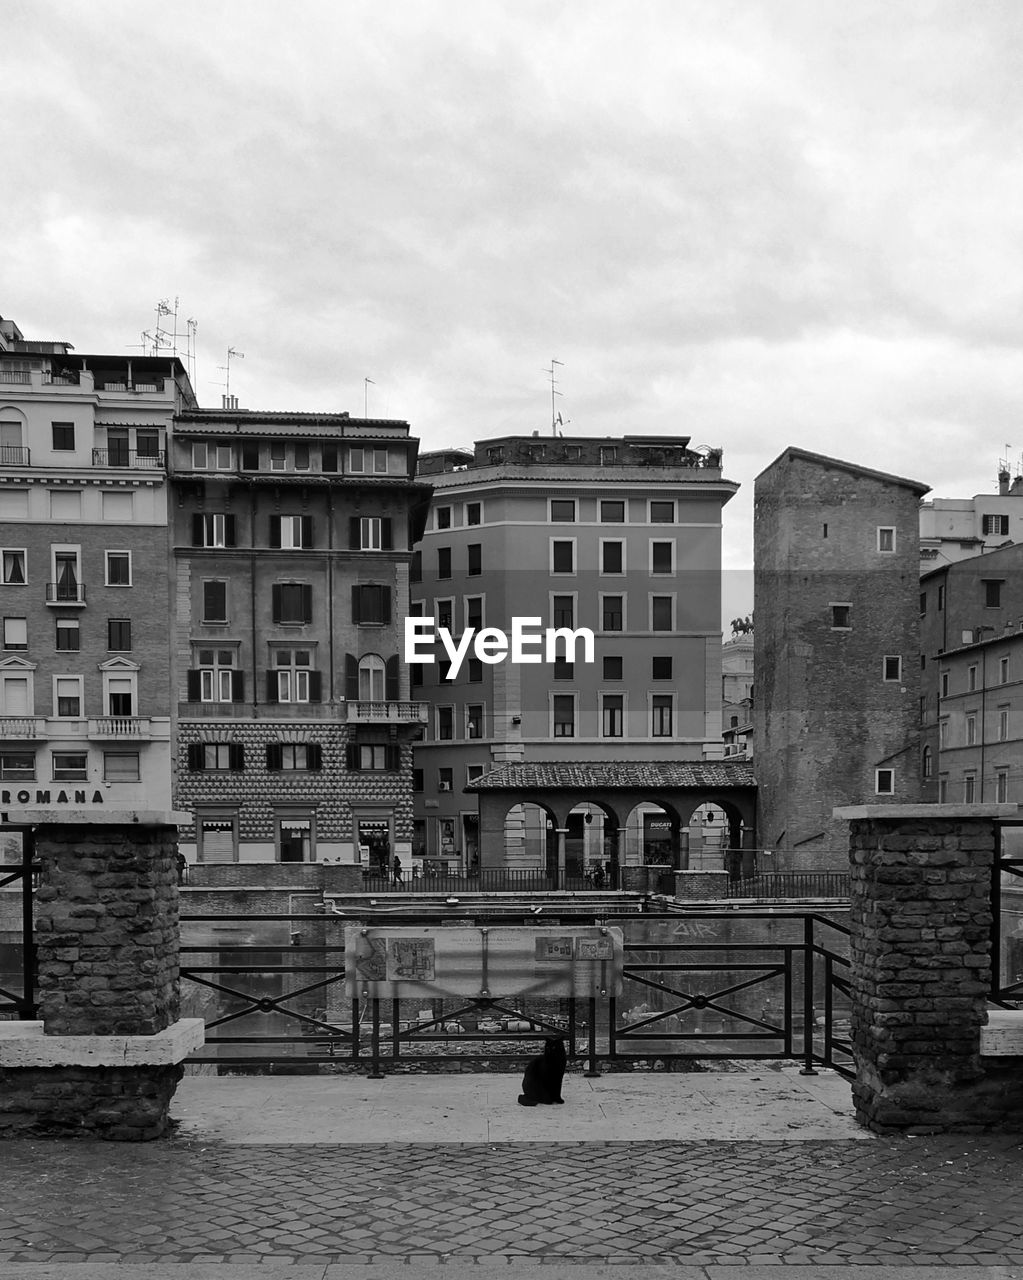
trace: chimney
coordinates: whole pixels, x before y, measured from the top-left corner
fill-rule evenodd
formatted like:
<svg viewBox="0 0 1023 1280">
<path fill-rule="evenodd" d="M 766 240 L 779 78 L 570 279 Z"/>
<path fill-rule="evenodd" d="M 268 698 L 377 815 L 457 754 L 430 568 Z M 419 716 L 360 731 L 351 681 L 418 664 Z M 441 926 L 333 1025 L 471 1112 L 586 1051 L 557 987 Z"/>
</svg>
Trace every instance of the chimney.
<svg viewBox="0 0 1023 1280">
<path fill-rule="evenodd" d="M 1010 475 L 1009 471 L 1004 469 L 999 471 L 998 475 L 999 493 L 1000 496 L 1007 496 L 1010 491 L 1009 487 L 1010 483 Z"/>
<path fill-rule="evenodd" d="M 238 410 L 238 397 L 235 395 L 222 394 L 222 410 Z"/>
</svg>

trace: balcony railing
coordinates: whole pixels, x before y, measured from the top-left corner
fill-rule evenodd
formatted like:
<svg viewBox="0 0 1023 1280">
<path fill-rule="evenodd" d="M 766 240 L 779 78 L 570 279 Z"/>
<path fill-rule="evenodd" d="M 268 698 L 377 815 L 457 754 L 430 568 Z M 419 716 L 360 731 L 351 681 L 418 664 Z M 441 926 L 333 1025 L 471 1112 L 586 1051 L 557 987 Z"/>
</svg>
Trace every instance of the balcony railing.
<svg viewBox="0 0 1023 1280">
<path fill-rule="evenodd" d="M 29 370 L 8 370 L 4 369 L 0 371 L 0 384 L 30 385 L 31 381 L 31 376 Z"/>
<path fill-rule="evenodd" d="M 145 739 L 151 736 L 151 724 L 148 718 L 125 716 L 111 716 L 89 719 L 89 738 Z"/>
<path fill-rule="evenodd" d="M 347 718 L 349 723 L 426 723 L 428 716 L 427 704 L 423 702 L 350 700 L 347 704 Z"/>
<path fill-rule="evenodd" d="M 46 587 L 46 605 L 69 607 L 67 606 L 86 606 L 86 595 L 84 583 L 47 582 Z"/>
<path fill-rule="evenodd" d="M 30 451 L 27 447 L 12 445 L 0 445 L 0 465 L 11 466 L 30 466 Z"/>
<path fill-rule="evenodd" d="M 161 450 L 154 453 L 142 453 L 133 450 L 117 449 L 94 449 L 92 451 L 92 462 L 94 466 L 118 468 L 148 470 L 163 469 L 165 460 L 165 453 Z"/>
<path fill-rule="evenodd" d="M 0 717 L 0 739 L 34 739 L 40 736 L 42 722 L 40 718 L 29 716 L 22 717 Z"/>
</svg>

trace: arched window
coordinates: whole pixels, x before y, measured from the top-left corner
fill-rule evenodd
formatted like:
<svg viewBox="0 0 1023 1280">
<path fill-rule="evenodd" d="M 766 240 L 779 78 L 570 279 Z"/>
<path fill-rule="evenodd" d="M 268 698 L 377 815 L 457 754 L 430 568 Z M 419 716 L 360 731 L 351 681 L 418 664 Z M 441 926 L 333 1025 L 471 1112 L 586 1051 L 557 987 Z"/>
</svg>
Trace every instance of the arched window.
<svg viewBox="0 0 1023 1280">
<path fill-rule="evenodd" d="M 364 701 L 385 701 L 385 664 L 382 658 L 372 653 L 361 658 L 359 662 L 359 700 Z"/>
<path fill-rule="evenodd" d="M 924 779 L 931 779 L 933 772 L 933 755 L 931 746 L 925 746 L 922 753 L 922 775 Z"/>
</svg>

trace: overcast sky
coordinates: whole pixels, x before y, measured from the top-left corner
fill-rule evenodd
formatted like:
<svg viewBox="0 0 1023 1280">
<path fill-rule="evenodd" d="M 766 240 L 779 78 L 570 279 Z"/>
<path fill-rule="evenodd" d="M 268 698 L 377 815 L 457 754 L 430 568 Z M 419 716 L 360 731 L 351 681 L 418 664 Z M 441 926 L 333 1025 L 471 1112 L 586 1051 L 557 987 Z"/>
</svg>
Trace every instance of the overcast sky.
<svg viewBox="0 0 1023 1280">
<path fill-rule="evenodd" d="M 1022 457 L 1023 4 L 1016 0 L 640 0 L 553 5 L 525 0 L 405 0 L 151 4 L 7 0 L 0 23 L 3 114 L 0 312 L 33 337 L 69 339 L 81 351 L 129 351 L 154 324 L 156 302 L 179 297 L 179 326 L 197 320 L 197 391 L 203 404 L 219 405 L 228 346 L 245 354 L 232 364 L 231 389 L 246 408 L 365 411 L 409 420 L 426 449 L 551 428 L 550 360 L 557 359 L 565 434 L 679 433 L 724 450 L 725 474 L 743 487 L 725 510 L 726 590 L 740 612 L 752 607 L 738 571 L 751 563 L 753 477 L 790 444 L 923 480 L 941 497 L 994 490 L 999 457 Z"/>
</svg>

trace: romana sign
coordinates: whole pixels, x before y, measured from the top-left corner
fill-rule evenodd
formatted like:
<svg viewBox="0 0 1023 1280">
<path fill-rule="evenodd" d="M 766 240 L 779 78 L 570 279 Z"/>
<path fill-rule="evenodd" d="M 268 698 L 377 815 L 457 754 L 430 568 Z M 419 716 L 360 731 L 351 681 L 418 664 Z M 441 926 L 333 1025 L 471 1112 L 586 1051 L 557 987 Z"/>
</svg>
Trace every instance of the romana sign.
<svg viewBox="0 0 1023 1280">
<path fill-rule="evenodd" d="M 87 789 L 64 790 L 38 789 L 31 790 L 27 789 L 11 790 L 0 790 L 0 805 L 30 805 L 34 807 L 66 804 L 77 805 L 92 804 L 103 805 L 103 792 L 94 789 L 90 797 Z"/>
</svg>

